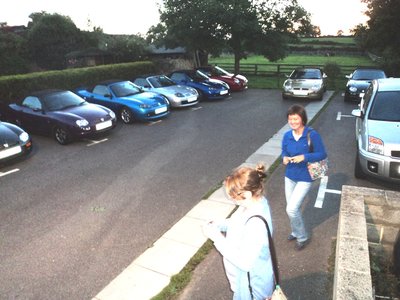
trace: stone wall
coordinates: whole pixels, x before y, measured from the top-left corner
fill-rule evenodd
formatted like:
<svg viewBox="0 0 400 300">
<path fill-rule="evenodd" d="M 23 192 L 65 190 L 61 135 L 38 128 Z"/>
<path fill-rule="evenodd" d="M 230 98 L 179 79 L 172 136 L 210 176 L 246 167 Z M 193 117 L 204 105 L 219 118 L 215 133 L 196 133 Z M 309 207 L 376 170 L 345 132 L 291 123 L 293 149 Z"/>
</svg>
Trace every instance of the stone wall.
<svg viewBox="0 0 400 300">
<path fill-rule="evenodd" d="M 397 192 L 350 186 L 343 186 L 341 199 L 336 250 L 333 299 L 374 299 L 370 267 L 370 255 L 368 247 L 372 245 L 376 249 L 381 249 L 390 261 L 393 257 L 393 247 L 400 228 L 400 193 Z"/>
</svg>

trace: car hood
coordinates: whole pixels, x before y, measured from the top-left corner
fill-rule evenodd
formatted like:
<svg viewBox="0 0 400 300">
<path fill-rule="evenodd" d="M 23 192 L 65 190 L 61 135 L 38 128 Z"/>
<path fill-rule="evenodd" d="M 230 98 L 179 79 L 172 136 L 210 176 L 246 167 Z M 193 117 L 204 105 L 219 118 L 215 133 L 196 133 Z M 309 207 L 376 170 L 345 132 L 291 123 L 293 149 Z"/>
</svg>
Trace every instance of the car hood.
<svg viewBox="0 0 400 300">
<path fill-rule="evenodd" d="M 0 145 L 3 145 L 9 143 L 19 141 L 18 134 L 11 129 L 9 127 L 2 123 L 0 123 Z"/>
<path fill-rule="evenodd" d="M 86 104 L 69 108 L 64 109 L 64 110 L 52 112 L 52 114 L 60 116 L 67 116 L 75 119 L 79 119 L 83 118 L 89 121 L 93 120 L 97 120 L 101 118 L 107 117 L 109 114 L 107 110 L 106 109 L 94 104 L 88 103 L 86 103 Z"/>
<path fill-rule="evenodd" d="M 350 80 L 347 82 L 347 86 L 352 86 L 356 87 L 360 89 L 366 89 L 370 84 L 372 80 Z"/>
<path fill-rule="evenodd" d="M 243 81 L 246 82 L 248 81 L 246 77 L 242 75 L 238 74 L 237 75 L 233 75 L 234 78 L 238 78 L 238 79 Z"/>
<path fill-rule="evenodd" d="M 400 144 L 400 122 L 391 122 L 371 120 L 368 120 L 368 134 L 369 136 L 373 136 L 380 139 L 386 144 Z"/>
<path fill-rule="evenodd" d="M 290 81 L 292 85 L 292 87 L 296 88 L 297 87 L 310 88 L 316 85 L 320 85 L 322 84 L 322 80 L 320 79 L 288 79 L 289 83 Z"/>
<path fill-rule="evenodd" d="M 174 86 L 162 87 L 158 88 L 154 88 L 153 90 L 159 93 L 164 94 L 170 94 L 181 93 L 185 95 L 193 95 L 195 94 L 192 88 L 187 87 L 187 86 L 176 85 Z"/>
<path fill-rule="evenodd" d="M 241 81 L 247 82 L 247 78 L 244 76 L 243 75 L 230 73 L 229 75 L 221 75 L 221 78 L 229 78 L 233 79 L 236 78 L 240 80 Z"/>
<path fill-rule="evenodd" d="M 123 100 L 136 102 L 140 104 L 149 104 L 147 105 L 156 104 L 165 104 L 164 99 L 163 97 L 153 92 L 144 92 L 133 95 L 119 98 Z"/>
</svg>

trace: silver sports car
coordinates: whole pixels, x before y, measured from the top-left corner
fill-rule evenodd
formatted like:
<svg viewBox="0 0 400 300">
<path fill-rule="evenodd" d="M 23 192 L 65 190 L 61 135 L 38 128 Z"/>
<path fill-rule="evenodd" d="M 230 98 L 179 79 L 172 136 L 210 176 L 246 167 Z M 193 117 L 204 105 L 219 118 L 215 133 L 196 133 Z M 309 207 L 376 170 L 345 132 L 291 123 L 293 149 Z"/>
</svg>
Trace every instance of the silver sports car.
<svg viewBox="0 0 400 300">
<path fill-rule="evenodd" d="M 183 107 L 195 105 L 198 103 L 199 94 L 195 89 L 187 86 L 179 85 L 175 83 L 168 77 L 164 75 L 154 75 L 150 76 L 139 76 L 132 80 L 136 85 L 140 86 L 143 90 L 156 92 L 166 97 L 169 101 L 172 107 Z"/>
<path fill-rule="evenodd" d="M 327 76 L 321 69 L 317 68 L 298 68 L 293 71 L 288 78 L 283 84 L 282 99 L 295 98 L 302 98 L 322 100 L 322 99 L 327 87 Z"/>
</svg>

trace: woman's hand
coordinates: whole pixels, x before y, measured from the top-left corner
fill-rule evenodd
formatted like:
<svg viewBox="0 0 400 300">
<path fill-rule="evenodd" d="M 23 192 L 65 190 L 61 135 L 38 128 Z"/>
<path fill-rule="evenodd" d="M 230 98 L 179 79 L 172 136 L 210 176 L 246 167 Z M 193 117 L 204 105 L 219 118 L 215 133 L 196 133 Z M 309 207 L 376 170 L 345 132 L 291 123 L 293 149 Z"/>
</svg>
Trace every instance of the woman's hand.
<svg viewBox="0 0 400 300">
<path fill-rule="evenodd" d="M 203 232 L 203 234 L 208 238 L 215 242 L 220 239 L 224 237 L 223 236 L 217 226 L 211 222 L 209 222 L 202 226 Z"/>
<path fill-rule="evenodd" d="M 299 163 L 303 161 L 304 161 L 305 158 L 304 155 L 299 155 L 289 158 L 289 161 L 292 163 Z"/>
<path fill-rule="evenodd" d="M 283 159 L 283 164 L 286 165 L 291 162 L 291 158 L 286 156 L 284 156 Z"/>
</svg>

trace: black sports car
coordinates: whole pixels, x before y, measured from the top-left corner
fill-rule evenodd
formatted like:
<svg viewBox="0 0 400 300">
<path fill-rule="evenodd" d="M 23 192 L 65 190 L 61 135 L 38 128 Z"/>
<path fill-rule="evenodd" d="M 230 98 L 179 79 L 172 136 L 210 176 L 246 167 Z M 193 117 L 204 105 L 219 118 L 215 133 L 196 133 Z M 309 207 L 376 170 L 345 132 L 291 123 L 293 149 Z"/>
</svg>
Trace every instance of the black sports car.
<svg viewBox="0 0 400 300">
<path fill-rule="evenodd" d="M 32 142 L 30 137 L 28 133 L 21 128 L 13 124 L 5 122 L 0 122 L 0 163 L 8 161 L 27 154 L 31 151 L 32 147 Z"/>
<path fill-rule="evenodd" d="M 377 79 L 386 78 L 386 75 L 384 71 L 379 69 L 357 69 L 349 75 L 345 75 L 348 80 L 345 91 L 344 97 L 344 101 L 355 101 L 360 102 L 360 93 L 364 93 L 367 88 L 368 88 L 370 84 L 373 79 Z"/>
<path fill-rule="evenodd" d="M 58 143 L 64 145 L 69 143 L 75 138 L 79 138 L 91 136 L 100 132 L 108 131 L 116 126 L 116 117 L 114 112 L 107 108 L 99 105 L 89 103 L 71 91 L 65 90 L 45 90 L 36 92 L 30 94 L 18 103 L 9 104 L 6 114 L 6 118 L 30 132 L 54 136 Z"/>
</svg>

